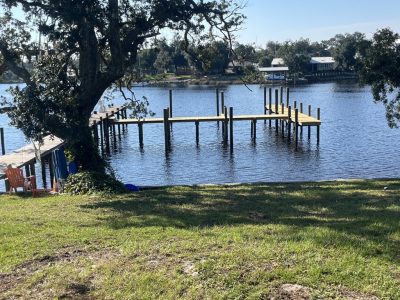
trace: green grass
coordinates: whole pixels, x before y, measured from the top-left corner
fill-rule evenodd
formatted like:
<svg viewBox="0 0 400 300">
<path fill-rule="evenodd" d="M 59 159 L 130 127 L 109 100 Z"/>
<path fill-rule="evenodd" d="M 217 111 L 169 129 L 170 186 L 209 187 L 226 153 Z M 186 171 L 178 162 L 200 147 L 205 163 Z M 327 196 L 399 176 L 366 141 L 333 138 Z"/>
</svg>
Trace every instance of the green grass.
<svg viewBox="0 0 400 300">
<path fill-rule="evenodd" d="M 284 283 L 299 284 L 309 288 L 314 299 L 370 299 L 373 295 L 383 299 L 400 299 L 400 180 L 366 180 L 313 183 L 188 187 L 173 187 L 108 198 L 81 196 L 53 196 L 34 198 L 17 195 L 0 197 L 0 297 L 8 298 L 19 297 L 33 299 L 43 298 L 124 299 L 269 299 Z"/>
</svg>

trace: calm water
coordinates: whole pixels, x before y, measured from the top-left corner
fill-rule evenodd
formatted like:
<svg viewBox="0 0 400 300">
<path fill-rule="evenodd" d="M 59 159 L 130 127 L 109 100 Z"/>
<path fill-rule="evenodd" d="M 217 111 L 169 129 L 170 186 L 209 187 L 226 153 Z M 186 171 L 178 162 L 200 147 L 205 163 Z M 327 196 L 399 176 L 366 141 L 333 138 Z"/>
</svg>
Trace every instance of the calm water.
<svg viewBox="0 0 400 300">
<path fill-rule="evenodd" d="M 200 123 L 200 146 L 196 148 L 195 137 L 195 125 L 190 123 L 174 124 L 172 134 L 172 150 L 167 157 L 164 152 L 163 129 L 161 124 L 144 124 L 144 149 L 140 149 L 138 143 L 138 131 L 136 125 L 130 125 L 126 136 L 118 145 L 118 149 L 110 156 L 110 162 L 123 182 L 141 185 L 156 185 L 247 182 L 321 180 L 343 178 L 371 178 L 400 177 L 400 160 L 398 153 L 400 142 L 400 130 L 388 128 L 385 118 L 385 112 L 382 104 L 374 104 L 369 88 L 361 88 L 356 84 L 325 83 L 292 88 L 291 99 L 313 107 L 313 115 L 317 114 L 315 108 L 320 106 L 322 122 L 320 146 L 316 145 L 315 128 L 313 128 L 311 141 L 307 140 L 306 133 L 300 142 L 298 151 L 295 151 L 293 143 L 289 145 L 286 138 L 276 136 L 274 128 L 270 129 L 262 120 L 257 123 L 257 142 L 253 143 L 250 137 L 250 122 L 235 122 L 234 129 L 235 139 L 233 155 L 223 146 L 220 129 L 216 123 Z M 174 88 L 174 116 L 214 115 L 216 110 L 215 105 L 215 88 L 208 86 L 195 86 L 182 88 Z M 263 89 L 257 85 L 250 86 L 252 91 L 241 85 L 225 86 L 225 102 L 227 106 L 234 106 L 234 114 L 263 114 Z M 162 109 L 168 106 L 168 88 L 141 87 L 136 89 L 136 97 L 146 96 L 150 102 L 150 108 L 158 116 L 162 116 Z M 0 118 L 0 126 L 6 127 L 7 152 L 25 144 L 23 136 L 15 129 L 9 127 L 7 118 L 3 114 Z M 5 86 L 0 86 L 0 92 L 4 91 Z M 122 100 L 116 99 L 115 104 L 121 103 Z"/>
</svg>

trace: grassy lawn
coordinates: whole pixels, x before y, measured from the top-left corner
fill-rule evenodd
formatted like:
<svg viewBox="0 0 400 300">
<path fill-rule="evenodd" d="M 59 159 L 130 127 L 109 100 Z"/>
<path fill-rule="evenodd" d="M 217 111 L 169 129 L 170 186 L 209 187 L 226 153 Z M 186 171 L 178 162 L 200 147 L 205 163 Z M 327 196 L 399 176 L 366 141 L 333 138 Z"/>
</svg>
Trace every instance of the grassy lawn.
<svg viewBox="0 0 400 300">
<path fill-rule="evenodd" d="M 187 187 L 173 187 L 114 197 L 52 196 L 37 198 L 18 196 L 0 196 L 0 299 L 18 298 L 141 299 L 279 299 L 290 299 L 282 289 L 285 284 L 302 285 L 304 298 L 319 299 L 400 299 L 400 180 L 357 181 L 258 185 Z"/>
</svg>

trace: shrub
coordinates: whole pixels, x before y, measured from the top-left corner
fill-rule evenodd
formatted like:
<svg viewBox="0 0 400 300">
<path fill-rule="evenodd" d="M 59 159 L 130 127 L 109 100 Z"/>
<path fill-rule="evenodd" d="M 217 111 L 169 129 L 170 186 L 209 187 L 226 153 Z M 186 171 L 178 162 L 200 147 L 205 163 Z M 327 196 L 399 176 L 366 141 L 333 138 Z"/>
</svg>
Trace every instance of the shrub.
<svg viewBox="0 0 400 300">
<path fill-rule="evenodd" d="M 64 186 L 64 192 L 72 195 L 87 194 L 105 193 L 109 194 L 122 193 L 126 192 L 126 188 L 122 183 L 111 176 L 106 174 L 95 172 L 81 172 L 69 176 Z"/>
</svg>

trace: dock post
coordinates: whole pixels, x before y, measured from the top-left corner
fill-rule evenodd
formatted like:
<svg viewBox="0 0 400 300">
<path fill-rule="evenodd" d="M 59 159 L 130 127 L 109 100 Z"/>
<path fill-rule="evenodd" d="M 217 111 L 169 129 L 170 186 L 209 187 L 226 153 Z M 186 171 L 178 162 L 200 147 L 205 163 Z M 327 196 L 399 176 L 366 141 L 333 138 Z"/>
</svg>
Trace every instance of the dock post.
<svg viewBox="0 0 400 300">
<path fill-rule="evenodd" d="M 139 144 L 140 148 L 143 148 L 143 122 L 140 121 L 138 124 L 139 138 Z"/>
<path fill-rule="evenodd" d="M 264 85 L 264 115 L 268 114 L 267 113 L 266 104 L 267 106 L 267 99 L 266 92 L 266 88 Z M 264 120 L 264 124 L 266 124 L 266 120 Z"/>
<path fill-rule="evenodd" d="M 297 150 L 298 147 L 298 113 L 299 111 L 297 107 L 295 110 L 295 146 Z"/>
<path fill-rule="evenodd" d="M 166 109 L 164 109 L 164 123 L 164 128 L 165 146 L 165 151 L 168 152 L 170 144 L 170 139 L 169 124 L 169 120 L 168 122 L 169 116 L 169 112 L 168 108 Z"/>
<path fill-rule="evenodd" d="M 311 126 L 308 126 L 308 139 L 310 139 L 311 135 Z M 311 116 L 311 105 L 308 105 L 308 116 Z"/>
<path fill-rule="evenodd" d="M 300 135 L 302 138 L 303 134 L 303 127 L 301 124 L 300 129 Z M 303 103 L 300 103 L 300 112 L 302 115 L 303 111 Z"/>
<path fill-rule="evenodd" d="M 169 93 L 169 117 L 172 118 L 173 114 L 173 102 L 172 104 L 173 100 L 172 102 L 173 98 L 172 95 L 172 91 L 170 88 Z"/>
<path fill-rule="evenodd" d="M 118 123 L 117 127 L 118 131 L 118 137 L 120 141 L 121 139 L 121 128 L 119 123 Z M 120 119 L 120 110 L 121 109 L 117 108 L 116 118 L 119 122 Z"/>
<path fill-rule="evenodd" d="M 224 117 L 225 115 L 224 125 L 225 129 L 224 130 L 224 140 L 226 145 L 228 142 L 228 113 L 226 105 L 224 108 Z"/>
<path fill-rule="evenodd" d="M 219 90 L 217 87 L 216 92 L 216 115 L 218 116 L 220 115 L 219 110 Z M 219 121 L 217 121 L 217 124 L 219 128 Z"/>
<path fill-rule="evenodd" d="M 100 143 L 102 151 L 103 151 L 104 147 L 103 136 L 103 120 L 101 116 L 100 118 L 99 124 L 100 128 Z"/>
<path fill-rule="evenodd" d="M 253 140 L 255 143 L 256 139 L 256 131 L 257 125 L 256 127 L 257 123 L 257 119 L 255 119 L 251 122 L 253 122 Z"/>
<path fill-rule="evenodd" d="M 172 91 L 170 88 L 169 93 L 169 118 L 172 118 L 173 116 L 173 102 L 172 104 L 173 100 Z M 172 129 L 172 123 L 170 123 L 171 131 Z"/>
<path fill-rule="evenodd" d="M 251 127 L 251 139 L 253 139 L 254 133 L 254 124 L 252 120 L 250 121 Z"/>
<path fill-rule="evenodd" d="M 0 133 L 1 143 L 1 147 L 2 155 L 5 155 L 5 149 L 4 134 L 4 128 L 0 128 Z"/>
<path fill-rule="evenodd" d="M 284 137 L 284 134 L 285 124 L 283 119 L 281 122 L 281 127 L 282 137 Z M 281 113 L 283 116 L 284 112 L 284 103 L 281 103 Z"/>
<path fill-rule="evenodd" d="M 288 86 L 286 89 L 286 107 L 289 107 L 290 101 L 290 90 Z"/>
<path fill-rule="evenodd" d="M 105 144 L 106 152 L 108 153 L 110 152 L 110 148 L 109 131 L 109 116 L 107 112 L 106 114 L 106 119 L 104 121 L 104 127 L 103 125 L 104 132 Z"/>
<path fill-rule="evenodd" d="M 279 112 L 278 99 L 278 95 L 279 97 L 278 93 L 279 93 L 278 89 L 275 89 L 275 106 L 274 111 L 276 114 Z M 278 119 L 275 119 L 275 126 L 276 134 L 278 134 Z"/>
<path fill-rule="evenodd" d="M 280 103 L 283 103 L 283 86 L 281 86 L 280 89 Z"/>
<path fill-rule="evenodd" d="M 229 110 L 229 114 L 230 130 L 230 150 L 232 153 L 233 149 L 233 142 L 234 144 L 233 139 L 233 107 L 230 107 Z M 265 92 L 265 89 L 264 90 Z"/>
<path fill-rule="evenodd" d="M 221 91 L 221 113 L 224 114 L 225 103 L 223 102 L 225 102 L 224 95 L 224 91 Z"/>
<path fill-rule="evenodd" d="M 121 111 L 121 117 L 123 120 L 126 119 L 126 113 L 125 115 L 126 111 L 126 108 L 124 107 Z M 125 131 L 125 127 L 127 126 L 126 124 L 122 124 L 122 132 L 124 135 Z"/>
<path fill-rule="evenodd" d="M 291 116 L 291 107 L 289 104 L 288 109 L 288 140 L 290 143 L 291 133 L 291 123 L 292 125 Z"/>
<path fill-rule="evenodd" d="M 317 145 L 319 145 L 320 141 L 320 125 L 318 125 L 317 128 Z M 317 108 L 317 119 L 320 120 L 320 108 Z"/>
<path fill-rule="evenodd" d="M 116 138 L 116 125 L 114 121 L 115 119 L 115 112 L 113 111 L 112 110 L 112 115 L 110 116 L 114 117 L 114 119 L 112 120 L 110 120 L 110 124 L 112 121 L 112 126 L 110 126 L 112 130 L 113 140 L 114 146 L 114 150 L 116 147 L 116 143 L 117 145 Z"/>
<path fill-rule="evenodd" d="M 221 114 L 224 114 L 224 93 L 225 92 L 221 91 Z M 222 136 L 224 139 L 225 135 L 225 129 L 224 122 L 222 122 Z"/>
<path fill-rule="evenodd" d="M 95 119 L 93 122 L 92 129 L 93 127 L 94 138 L 95 144 L 98 148 L 99 143 L 98 138 L 98 132 L 97 123 Z"/>
<path fill-rule="evenodd" d="M 269 114 L 271 114 L 272 100 L 272 88 L 269 88 Z M 271 127 L 271 120 L 269 120 L 269 127 Z"/>
<path fill-rule="evenodd" d="M 43 188 L 46 189 L 47 189 L 47 185 L 46 174 L 45 162 L 44 157 L 41 161 L 41 175 L 43 184 Z"/>
<path fill-rule="evenodd" d="M 196 131 L 196 146 L 199 146 L 199 121 L 197 120 L 195 121 Z"/>
</svg>

